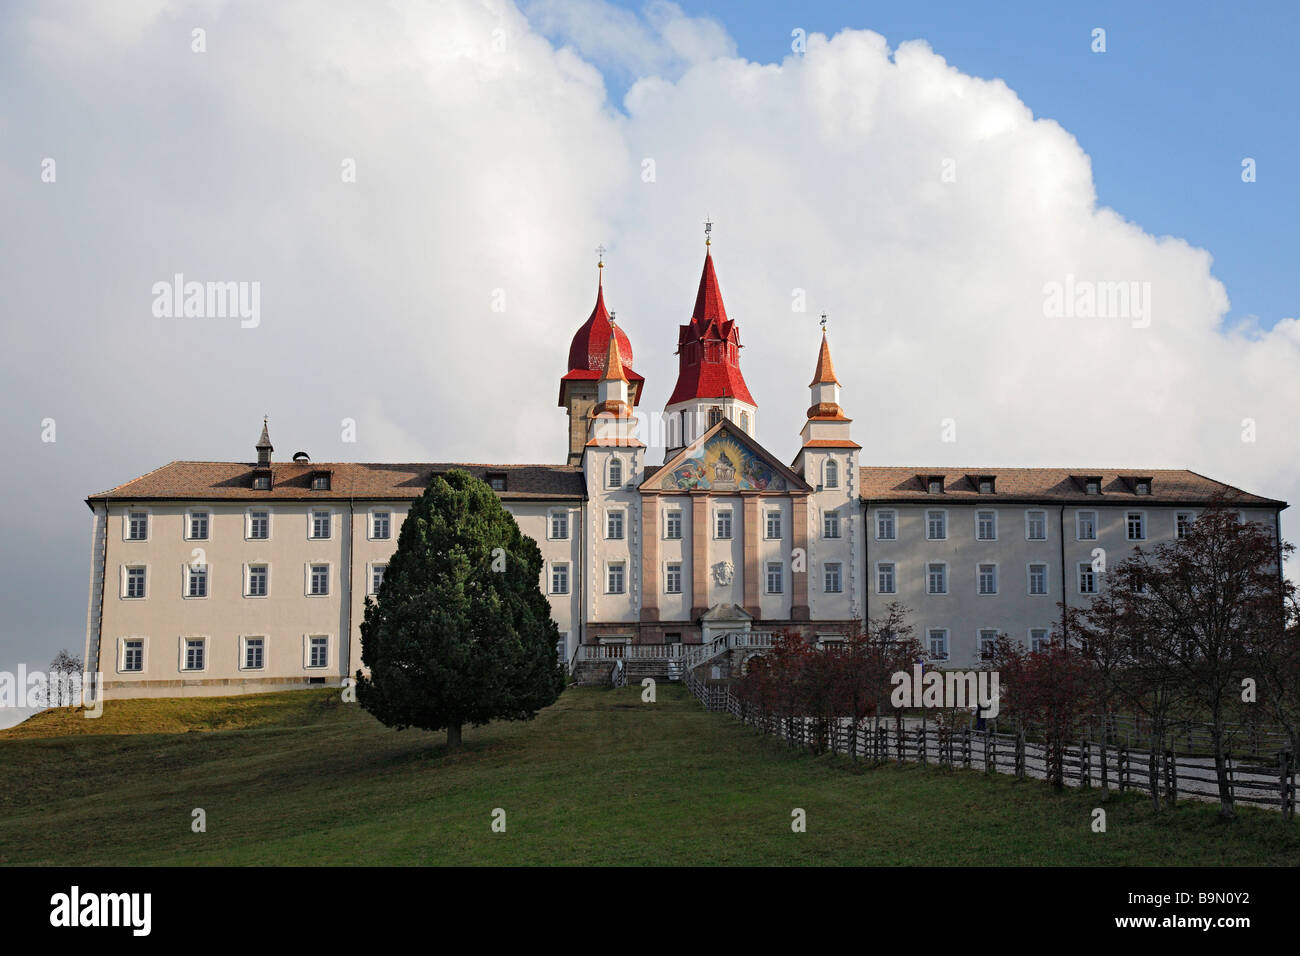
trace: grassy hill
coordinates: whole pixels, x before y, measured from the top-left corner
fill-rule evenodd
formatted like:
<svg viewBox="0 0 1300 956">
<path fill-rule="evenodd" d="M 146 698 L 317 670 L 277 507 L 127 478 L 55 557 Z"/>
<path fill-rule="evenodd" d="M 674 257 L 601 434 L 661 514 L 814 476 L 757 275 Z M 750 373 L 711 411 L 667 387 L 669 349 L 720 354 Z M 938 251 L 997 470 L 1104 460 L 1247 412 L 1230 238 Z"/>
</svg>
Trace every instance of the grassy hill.
<svg viewBox="0 0 1300 956">
<path fill-rule="evenodd" d="M 49 711 L 0 735 L 0 864 L 765 864 L 1086 864 L 1293 864 L 1300 856 L 1300 824 L 1283 827 L 1277 815 L 1248 810 L 1231 826 L 1216 823 L 1213 806 L 1186 804 L 1157 819 L 1142 798 L 1111 799 L 1106 834 L 1091 833 L 1091 810 L 1101 802 L 1098 791 L 1053 793 L 1041 782 L 911 765 L 861 769 L 845 759 L 798 754 L 720 714 L 705 713 L 679 686 L 660 686 L 658 704 L 641 704 L 639 690 L 570 689 L 534 722 L 466 728 L 464 751 L 447 756 L 440 734 L 390 731 L 330 689 L 230 698 L 110 702 L 100 720 Z M 207 833 L 191 833 L 191 811 L 206 810 Z M 791 810 L 807 812 L 807 833 L 791 832 Z M 506 833 L 490 830 L 493 809 L 506 810 Z"/>
</svg>

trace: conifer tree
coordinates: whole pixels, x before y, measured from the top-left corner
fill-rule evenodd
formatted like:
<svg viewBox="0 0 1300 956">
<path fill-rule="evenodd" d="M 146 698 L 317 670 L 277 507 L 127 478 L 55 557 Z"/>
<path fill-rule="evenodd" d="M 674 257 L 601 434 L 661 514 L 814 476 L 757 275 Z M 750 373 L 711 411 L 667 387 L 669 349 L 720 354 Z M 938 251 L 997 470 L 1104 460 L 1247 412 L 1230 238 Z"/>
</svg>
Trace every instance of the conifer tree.
<svg viewBox="0 0 1300 956">
<path fill-rule="evenodd" d="M 559 633 L 539 584 L 543 561 L 538 545 L 523 533 L 488 485 L 460 469 L 434 476 L 405 519 L 376 597 L 368 600 L 361 630 L 363 663 L 370 673 L 357 672 L 358 702 L 384 724 L 396 728 L 446 729 L 449 750 L 459 748 L 463 724 L 481 725 L 493 720 L 528 720 L 557 699 L 564 686 L 564 673 L 556 652 Z"/>
</svg>

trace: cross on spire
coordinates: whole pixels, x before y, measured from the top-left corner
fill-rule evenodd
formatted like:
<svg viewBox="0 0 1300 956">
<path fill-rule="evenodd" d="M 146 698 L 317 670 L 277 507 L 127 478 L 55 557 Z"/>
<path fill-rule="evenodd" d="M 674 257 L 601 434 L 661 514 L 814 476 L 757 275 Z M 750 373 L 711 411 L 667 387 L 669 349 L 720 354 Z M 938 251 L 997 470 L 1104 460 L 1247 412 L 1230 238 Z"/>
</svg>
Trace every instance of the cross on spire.
<svg viewBox="0 0 1300 956">
<path fill-rule="evenodd" d="M 603 244 L 599 244 L 596 248 L 598 255 L 598 268 L 603 269 L 603 257 L 605 252 L 607 251 Z"/>
<path fill-rule="evenodd" d="M 820 325 L 823 332 L 827 331 L 826 330 L 827 322 L 827 313 L 822 312 L 820 318 Z"/>
<path fill-rule="evenodd" d="M 706 219 L 704 223 L 706 239 L 706 247 L 711 246 L 711 232 L 713 225 L 711 218 L 706 216 Z"/>
</svg>

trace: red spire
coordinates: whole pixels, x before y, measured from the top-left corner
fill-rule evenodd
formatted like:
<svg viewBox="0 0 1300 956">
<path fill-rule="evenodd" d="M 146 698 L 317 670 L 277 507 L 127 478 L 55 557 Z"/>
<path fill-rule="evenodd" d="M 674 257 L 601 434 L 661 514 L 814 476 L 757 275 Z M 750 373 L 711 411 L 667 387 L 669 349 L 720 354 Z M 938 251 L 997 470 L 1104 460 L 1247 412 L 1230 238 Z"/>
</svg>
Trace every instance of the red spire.
<svg viewBox="0 0 1300 956">
<path fill-rule="evenodd" d="M 739 367 L 739 351 L 741 347 L 735 323 L 727 318 L 711 254 L 707 252 L 691 322 L 679 329 L 679 377 L 667 405 L 698 398 L 734 398 L 751 405 L 756 405 L 748 390 Z"/>
<path fill-rule="evenodd" d="M 692 315 L 693 322 L 704 323 L 715 320 L 725 324 L 727 318 L 710 252 L 706 252 L 706 258 Z"/>
</svg>

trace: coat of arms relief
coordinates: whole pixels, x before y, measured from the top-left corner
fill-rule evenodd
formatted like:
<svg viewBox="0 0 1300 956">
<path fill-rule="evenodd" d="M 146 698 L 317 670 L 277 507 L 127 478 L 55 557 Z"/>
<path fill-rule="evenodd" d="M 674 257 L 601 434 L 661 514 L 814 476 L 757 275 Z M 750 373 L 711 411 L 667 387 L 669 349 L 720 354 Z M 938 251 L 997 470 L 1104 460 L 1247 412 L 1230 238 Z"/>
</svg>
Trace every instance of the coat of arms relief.
<svg viewBox="0 0 1300 956">
<path fill-rule="evenodd" d="M 731 584 L 734 578 L 734 564 L 730 561 L 721 561 L 712 565 L 711 571 L 715 583 L 720 586 L 727 586 Z"/>
</svg>

